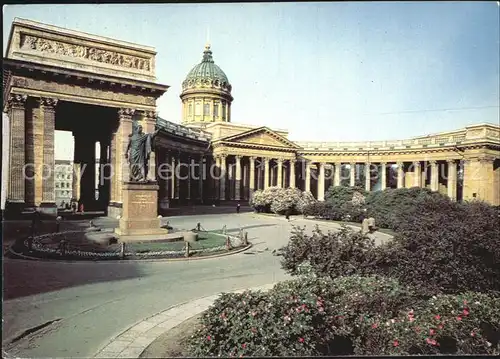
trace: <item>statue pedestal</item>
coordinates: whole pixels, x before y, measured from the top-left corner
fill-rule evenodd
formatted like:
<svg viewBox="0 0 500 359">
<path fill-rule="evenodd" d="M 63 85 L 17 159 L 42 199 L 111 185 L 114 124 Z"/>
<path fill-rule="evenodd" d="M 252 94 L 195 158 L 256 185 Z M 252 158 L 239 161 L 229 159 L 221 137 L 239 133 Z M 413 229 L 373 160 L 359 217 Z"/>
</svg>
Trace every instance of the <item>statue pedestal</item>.
<svg viewBox="0 0 500 359">
<path fill-rule="evenodd" d="M 168 239 L 168 230 L 161 228 L 157 210 L 158 202 L 158 191 L 159 187 L 156 182 L 146 182 L 142 183 L 130 182 L 124 182 L 122 187 L 123 195 L 122 215 L 119 221 L 119 227 L 115 229 L 115 233 L 121 242 L 141 241 L 164 240 Z"/>
</svg>

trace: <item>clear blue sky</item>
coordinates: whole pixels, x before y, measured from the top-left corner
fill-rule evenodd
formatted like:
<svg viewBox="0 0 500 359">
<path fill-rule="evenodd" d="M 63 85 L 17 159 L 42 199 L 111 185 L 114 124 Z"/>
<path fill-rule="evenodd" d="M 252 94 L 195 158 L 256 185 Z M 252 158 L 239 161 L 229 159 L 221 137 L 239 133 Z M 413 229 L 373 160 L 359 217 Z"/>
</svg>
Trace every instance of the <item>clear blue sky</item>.
<svg viewBox="0 0 500 359">
<path fill-rule="evenodd" d="M 219 4 L 19 5 L 4 7 L 4 49 L 13 18 L 19 17 L 155 47 L 157 51 L 157 81 L 172 87 L 158 102 L 161 117 L 180 123 L 181 109 L 179 96 L 183 79 L 192 67 L 200 61 L 209 28 L 214 60 L 226 73 L 233 87 L 232 122 L 289 129 L 291 140 L 340 141 L 399 139 L 460 128 L 470 124 L 485 122 L 499 123 L 499 5 L 494 2 L 395 2 Z M 447 111 L 426 111 L 452 109 Z"/>
</svg>

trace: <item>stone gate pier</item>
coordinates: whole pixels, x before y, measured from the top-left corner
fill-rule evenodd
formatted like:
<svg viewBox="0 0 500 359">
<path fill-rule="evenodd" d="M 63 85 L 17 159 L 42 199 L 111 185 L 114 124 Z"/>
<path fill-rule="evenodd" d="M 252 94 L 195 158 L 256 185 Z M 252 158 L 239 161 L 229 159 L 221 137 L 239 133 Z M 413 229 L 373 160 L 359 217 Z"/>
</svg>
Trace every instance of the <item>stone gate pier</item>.
<svg viewBox="0 0 500 359">
<path fill-rule="evenodd" d="M 109 214 L 119 213 L 123 202 L 122 193 L 123 180 L 128 179 L 128 169 L 124 157 L 128 139 L 134 121 L 142 124 L 145 131 L 153 132 L 156 124 L 156 100 L 167 91 L 168 86 L 156 83 L 155 68 L 155 48 L 88 34 L 22 19 L 15 19 L 12 26 L 3 67 L 3 110 L 8 115 L 10 148 L 8 169 L 8 184 L 5 213 L 13 215 L 27 209 L 39 208 L 47 214 L 56 214 L 54 183 L 54 130 L 71 131 L 74 137 L 74 175 L 73 198 L 87 210 L 107 210 Z M 98 141 L 101 149 L 99 170 L 106 179 L 99 183 L 99 198 L 95 198 L 96 159 L 94 146 Z M 151 159 L 153 169 L 155 160 L 153 155 Z"/>
</svg>

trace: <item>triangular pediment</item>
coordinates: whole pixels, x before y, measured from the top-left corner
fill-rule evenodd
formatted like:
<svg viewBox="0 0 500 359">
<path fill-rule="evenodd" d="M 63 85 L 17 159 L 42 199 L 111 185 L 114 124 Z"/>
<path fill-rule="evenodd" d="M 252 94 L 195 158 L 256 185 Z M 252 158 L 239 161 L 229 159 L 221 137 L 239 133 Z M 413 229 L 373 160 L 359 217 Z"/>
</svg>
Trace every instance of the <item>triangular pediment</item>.
<svg viewBox="0 0 500 359">
<path fill-rule="evenodd" d="M 248 144 L 264 146 L 277 147 L 281 147 L 294 149 L 299 148 L 299 146 L 277 133 L 266 127 L 261 127 L 233 135 L 229 136 L 222 139 L 222 141 L 234 143 Z"/>
</svg>

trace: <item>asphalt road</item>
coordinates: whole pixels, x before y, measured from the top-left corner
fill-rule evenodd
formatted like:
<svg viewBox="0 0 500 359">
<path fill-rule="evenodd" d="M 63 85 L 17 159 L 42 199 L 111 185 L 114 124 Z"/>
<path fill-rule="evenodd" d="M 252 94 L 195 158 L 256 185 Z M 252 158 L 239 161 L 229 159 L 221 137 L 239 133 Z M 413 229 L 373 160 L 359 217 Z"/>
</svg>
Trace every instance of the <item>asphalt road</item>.
<svg viewBox="0 0 500 359">
<path fill-rule="evenodd" d="M 91 357 L 110 340 L 137 322 L 175 305 L 194 299 L 227 291 L 263 285 L 289 278 L 280 267 L 279 258 L 271 253 L 287 243 L 293 225 L 306 226 L 309 232 L 317 223 L 300 218 L 292 219 L 290 223 L 282 218 L 269 217 L 247 213 L 195 216 L 171 217 L 167 219 L 174 228 L 193 229 L 198 221 L 207 230 L 220 229 L 225 224 L 230 231 L 238 231 L 240 227 L 248 231 L 250 240 L 254 245 L 249 251 L 229 256 L 209 259 L 173 262 L 159 261 L 154 262 L 138 261 L 110 262 L 47 262 L 4 259 L 3 339 L 4 357 Z M 338 224 L 320 224 L 321 228 L 334 229 Z M 380 234 L 381 241 L 386 235 Z"/>
</svg>

